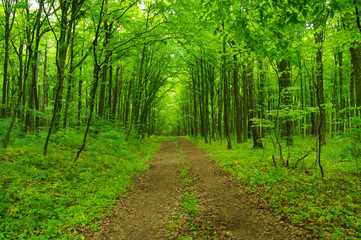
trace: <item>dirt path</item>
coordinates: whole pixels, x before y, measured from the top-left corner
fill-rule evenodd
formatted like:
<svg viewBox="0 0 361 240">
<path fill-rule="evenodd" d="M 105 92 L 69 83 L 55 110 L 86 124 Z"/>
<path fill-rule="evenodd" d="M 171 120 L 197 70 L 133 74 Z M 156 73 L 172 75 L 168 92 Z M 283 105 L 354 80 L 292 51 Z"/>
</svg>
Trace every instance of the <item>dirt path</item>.
<svg viewBox="0 0 361 240">
<path fill-rule="evenodd" d="M 113 240 L 144 240 L 167 239 L 168 232 L 165 226 L 170 220 L 171 210 L 171 206 L 178 196 L 177 187 L 175 183 L 177 176 L 176 172 L 178 163 L 176 153 L 174 149 L 174 141 L 166 141 L 163 145 L 148 171 L 139 178 L 134 185 L 128 192 L 126 197 L 120 199 L 118 204 L 115 206 L 113 216 L 102 222 L 102 230 L 90 239 Z"/>
<path fill-rule="evenodd" d="M 186 156 L 186 160 L 193 171 L 194 185 L 199 194 L 200 203 L 204 210 L 203 217 L 211 220 L 214 234 L 218 239 L 242 239 L 246 240 L 250 239 L 265 239 L 269 240 L 274 239 L 307 239 L 304 235 L 299 235 L 296 229 L 279 219 L 264 214 L 263 210 L 257 207 L 250 197 L 242 191 L 238 184 L 220 169 L 212 160 L 208 158 L 206 153 L 202 151 L 196 146 L 183 138 L 177 138 L 181 151 Z"/>
<path fill-rule="evenodd" d="M 172 215 L 179 204 L 182 192 L 179 183 L 179 172 L 180 166 L 179 155 L 183 155 L 183 160 L 191 169 L 193 187 L 202 209 L 195 218 L 201 219 L 198 224 L 207 223 L 207 228 L 200 227 L 195 238 L 185 238 L 189 239 L 251 239 L 308 239 L 303 235 L 299 235 L 297 230 L 277 217 L 266 215 L 260 206 L 239 188 L 238 184 L 216 166 L 214 162 L 208 158 L 206 154 L 184 138 L 179 138 L 176 140 L 164 142 L 150 169 L 140 177 L 134 185 L 128 192 L 127 196 L 120 199 L 119 204 L 114 208 L 114 215 L 101 223 L 102 230 L 89 239 L 144 240 L 169 239 L 169 231 L 166 227 L 172 220 Z M 177 141 L 179 146 L 175 147 Z M 172 235 L 177 237 L 177 233 Z"/>
</svg>

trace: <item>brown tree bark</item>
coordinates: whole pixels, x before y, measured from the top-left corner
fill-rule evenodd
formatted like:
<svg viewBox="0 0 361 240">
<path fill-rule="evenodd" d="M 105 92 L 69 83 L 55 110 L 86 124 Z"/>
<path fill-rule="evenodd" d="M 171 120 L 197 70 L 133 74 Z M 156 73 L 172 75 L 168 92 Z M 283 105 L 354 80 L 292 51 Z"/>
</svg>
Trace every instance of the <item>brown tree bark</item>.
<svg viewBox="0 0 361 240">
<path fill-rule="evenodd" d="M 101 82 L 99 99 L 98 110 L 98 114 L 100 118 L 103 118 L 104 114 L 105 99 L 105 95 L 106 87 L 107 77 L 109 66 L 108 67 L 109 63 L 110 52 L 108 51 L 107 50 L 107 55 L 103 66 L 102 73 L 102 77 Z M 107 46 L 111 37 L 111 25 L 108 25 L 108 23 L 105 19 L 104 25 L 105 37 L 104 46 L 103 44 L 104 49 L 107 49 Z M 104 4 L 107 4 L 107 0 L 106 3 Z"/>
<path fill-rule="evenodd" d="M 116 119 L 116 115 L 118 102 L 118 98 L 119 86 L 122 81 L 121 79 L 122 77 L 120 71 L 120 66 L 121 65 L 117 64 L 115 78 L 115 82 L 113 90 L 113 99 L 111 115 L 111 119 L 115 120 Z"/>
<path fill-rule="evenodd" d="M 198 135 L 198 117 L 197 100 L 197 92 L 196 83 L 194 78 L 193 75 L 189 77 L 192 79 L 193 93 L 192 91 L 193 101 L 193 123 L 194 133 L 194 137 L 197 137 Z"/>
<path fill-rule="evenodd" d="M 229 81 L 227 75 L 227 66 L 226 45 L 226 38 L 224 35 L 223 40 L 223 57 L 222 55 L 223 60 L 222 73 L 224 102 L 224 127 L 225 135 L 227 142 L 227 149 L 232 149 L 231 138 L 229 122 L 230 99 L 229 88 Z M 224 29 L 224 22 L 223 24 L 223 31 Z"/>
<path fill-rule="evenodd" d="M 215 139 L 215 131 L 216 127 L 215 116 L 215 104 L 214 95 L 215 95 L 214 91 L 215 87 L 215 83 L 214 79 L 215 79 L 214 67 L 210 65 L 209 68 L 210 92 L 210 99 L 211 113 L 211 117 L 212 125 L 211 123 L 212 128 L 211 133 L 211 137 L 214 141 Z"/>
<path fill-rule="evenodd" d="M 7 116 L 7 108 L 6 106 L 8 102 L 7 101 L 8 77 L 9 54 L 10 42 L 10 36 L 14 21 L 16 12 L 16 8 L 14 6 L 16 5 L 18 1 L 16 0 L 4 0 L 3 3 L 3 7 L 5 15 L 4 33 L 5 37 L 4 55 L 5 55 L 3 69 L 3 76 L 2 103 L 0 115 L 0 118 L 6 118 Z M 11 14 L 13 14 L 13 18 L 11 20 Z"/>
<path fill-rule="evenodd" d="M 235 112 L 235 124 L 237 140 L 237 143 L 242 143 L 242 113 L 240 97 L 239 77 L 238 76 L 239 72 L 239 68 L 237 56 L 237 52 L 234 52 L 233 57 L 233 86 L 234 92 Z M 235 45 L 235 41 L 233 44 Z"/>
<path fill-rule="evenodd" d="M 242 127 L 243 135 L 242 142 L 247 142 L 248 140 L 248 113 L 249 109 L 248 100 L 248 92 L 247 73 L 246 67 L 244 64 L 243 68 L 242 81 L 242 110 L 243 108 L 242 117 Z"/>
<path fill-rule="evenodd" d="M 203 132 L 205 143 L 208 143 L 208 132 L 209 130 L 207 118 L 208 114 L 208 90 L 204 72 L 204 60 L 201 56 L 200 63 L 200 75 L 201 79 L 202 93 L 200 94 L 202 106 L 202 111 L 201 115 L 203 116 L 202 119 Z"/>
<path fill-rule="evenodd" d="M 341 110 L 345 108 L 346 105 L 344 96 L 343 87 L 344 76 L 343 73 L 343 53 L 340 49 L 338 52 L 338 56 L 339 74 L 339 105 Z M 343 115 L 342 113 L 340 117 Z M 344 129 L 342 127 L 340 128 Z M 344 125 L 340 125 L 342 126 Z"/>
<path fill-rule="evenodd" d="M 318 46 L 316 57 L 317 68 L 316 69 L 316 79 L 317 101 L 319 109 L 317 120 L 317 124 L 319 129 L 318 133 L 318 137 L 322 139 L 321 140 L 322 144 L 326 144 L 325 133 L 326 135 L 326 122 L 324 104 L 325 104 L 323 80 L 323 59 L 322 61 L 323 54 L 322 50 L 323 36 L 323 32 L 319 32 L 315 34 L 315 42 Z"/>
<path fill-rule="evenodd" d="M 352 72 L 351 76 L 350 93 L 350 101 L 351 107 L 361 107 L 361 44 L 360 42 L 352 44 L 354 45 L 354 46 L 350 48 L 351 56 Z M 359 112 L 359 109 L 358 111 L 355 112 Z"/>
<path fill-rule="evenodd" d="M 45 46 L 44 55 L 44 64 L 43 83 L 43 113 L 45 113 L 46 115 L 48 104 L 49 106 L 49 90 L 48 75 L 47 71 L 48 67 L 48 52 L 47 45 Z M 47 126 L 46 125 L 47 118 L 45 116 L 43 119 L 43 126 Z"/>
<path fill-rule="evenodd" d="M 72 90 L 74 87 L 74 73 L 70 73 L 68 77 L 68 83 L 66 97 L 65 107 L 64 111 L 63 126 L 64 129 L 67 128 L 68 122 L 68 117 L 69 107 L 71 102 Z M 74 23 L 72 26 L 72 37 L 70 47 L 70 69 L 73 69 L 74 65 L 74 60 L 75 56 L 74 52 L 74 48 L 75 34 L 76 26 Z"/>
<path fill-rule="evenodd" d="M 30 110 L 34 110 L 34 103 L 35 105 L 35 109 L 39 112 L 39 103 L 37 93 L 37 85 L 39 69 L 39 48 L 40 42 L 42 35 L 41 30 L 43 23 L 41 19 L 42 9 L 42 4 L 40 4 L 37 14 L 36 20 L 35 25 L 36 23 L 35 34 L 35 44 L 34 49 L 31 45 L 30 47 L 33 52 L 31 59 L 31 71 L 32 69 L 30 88 L 28 102 L 28 107 Z M 25 124 L 25 132 L 29 130 L 32 131 L 37 130 L 39 126 L 39 117 L 33 112 L 29 111 L 26 113 Z M 33 125 L 34 117 L 35 114 L 35 126 Z"/>
</svg>

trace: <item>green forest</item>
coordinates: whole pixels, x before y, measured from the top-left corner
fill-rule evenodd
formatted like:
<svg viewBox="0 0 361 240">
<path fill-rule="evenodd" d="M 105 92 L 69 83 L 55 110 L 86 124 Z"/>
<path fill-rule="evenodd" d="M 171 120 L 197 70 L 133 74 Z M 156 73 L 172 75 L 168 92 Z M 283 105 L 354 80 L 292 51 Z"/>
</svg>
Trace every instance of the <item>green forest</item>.
<svg viewBox="0 0 361 240">
<path fill-rule="evenodd" d="M 0 0 L 0 139 L 0 239 L 86 239 L 89 233 L 100 231 L 100 221 L 110 215 L 119 197 L 124 196 L 134 180 L 152 168 L 152 160 L 165 141 L 177 141 L 180 136 L 190 141 L 207 154 L 250 195 L 265 202 L 265 210 L 307 233 L 311 239 L 361 239 L 361 0 L 274 0 L 76 0 Z M 211 236 L 174 238 L 171 233 L 169 239 L 219 239 Z"/>
</svg>

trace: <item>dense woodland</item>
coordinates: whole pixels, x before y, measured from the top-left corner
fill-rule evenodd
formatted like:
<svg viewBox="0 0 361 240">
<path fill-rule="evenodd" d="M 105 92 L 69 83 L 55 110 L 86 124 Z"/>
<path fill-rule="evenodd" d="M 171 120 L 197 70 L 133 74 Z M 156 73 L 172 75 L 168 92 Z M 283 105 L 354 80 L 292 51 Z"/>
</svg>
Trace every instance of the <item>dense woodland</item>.
<svg viewBox="0 0 361 240">
<path fill-rule="evenodd" d="M 0 34 L 1 134 L 3 148 L 15 146 L 19 139 L 32 136 L 41 140 L 42 154 L 46 156 L 53 141 L 59 142 L 59 131 L 66 137 L 67 129 L 76 130 L 73 157 L 76 161 L 86 147 L 89 134 L 99 134 L 107 127 L 122 133 L 122 144 L 131 139 L 142 139 L 156 135 L 178 135 L 203 138 L 205 143 L 226 142 L 228 150 L 237 147 L 237 143 L 252 141 L 253 149 L 263 149 L 265 141 L 271 142 L 274 151 L 271 164 L 275 166 L 295 167 L 313 151 L 316 155 L 318 168 L 324 176 L 321 149 L 336 138 L 349 140 L 350 158 L 356 159 L 356 175 L 360 174 L 357 160 L 361 154 L 360 144 L 361 78 L 361 2 L 357 0 L 306 1 L 290 0 L 265 1 L 261 0 L 225 1 L 121 0 L 2 0 L 0 10 Z M 313 150 L 306 149 L 291 165 L 290 154 L 284 149 L 290 149 L 297 139 L 312 137 L 317 144 L 310 144 Z"/>
<path fill-rule="evenodd" d="M 2 27 L 1 36 L 2 92 L 1 119 L 11 118 L 11 126 L 20 125 L 24 134 L 48 130 L 48 135 L 44 149 L 45 154 L 52 134 L 60 129 L 80 127 L 87 124 L 84 141 L 92 119 L 110 121 L 129 135 L 135 134 L 142 138 L 155 134 L 174 134 L 204 137 L 206 142 L 225 138 L 228 142 L 228 148 L 232 148 L 232 135 L 238 143 L 247 141 L 252 135 L 255 148 L 262 147 L 261 138 L 275 131 L 291 145 L 293 134 L 318 136 L 324 145 L 326 133 L 337 135 L 350 131 L 357 123 L 353 122 L 361 103 L 360 22 L 357 2 L 338 1 L 318 2 L 283 1 L 270 3 L 262 1 L 204 1 L 196 2 L 150 1 L 141 3 L 137 1 L 15 1 L 2 1 Z M 172 120 L 161 114 L 162 110 L 168 113 L 167 105 L 161 104 L 170 92 L 176 96 L 175 106 L 178 110 Z M 10 126 L 3 147 L 7 146 L 11 131 Z"/>
</svg>

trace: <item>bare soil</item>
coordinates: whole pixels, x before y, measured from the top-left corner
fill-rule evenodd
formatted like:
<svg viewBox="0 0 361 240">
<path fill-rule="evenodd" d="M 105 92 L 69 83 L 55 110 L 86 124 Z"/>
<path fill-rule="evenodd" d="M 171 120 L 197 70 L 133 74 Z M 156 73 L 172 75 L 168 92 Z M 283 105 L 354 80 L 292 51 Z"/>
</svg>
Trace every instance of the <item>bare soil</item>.
<svg viewBox="0 0 361 240">
<path fill-rule="evenodd" d="M 113 215 L 101 222 L 101 230 L 87 239 L 143 240 L 170 239 L 167 227 L 172 220 L 172 213 L 177 207 L 181 195 L 178 172 L 180 165 L 178 153 L 185 156 L 184 160 L 191 168 L 193 184 L 202 210 L 197 217 L 197 223 L 207 225 L 207 229 L 200 227 L 201 232 L 196 233 L 200 236 L 192 239 L 245 239 L 314 239 L 312 236 L 293 226 L 279 216 L 272 215 L 267 212 L 267 204 L 265 200 L 249 194 L 241 188 L 239 183 L 226 174 L 201 150 L 184 138 L 163 142 L 163 146 L 152 162 L 150 169 L 141 176 L 128 191 L 127 195 L 119 199 L 119 203 L 115 206 Z M 173 234 L 173 239 L 178 239 L 177 234 Z M 178 148 L 174 146 L 178 141 Z"/>
</svg>

